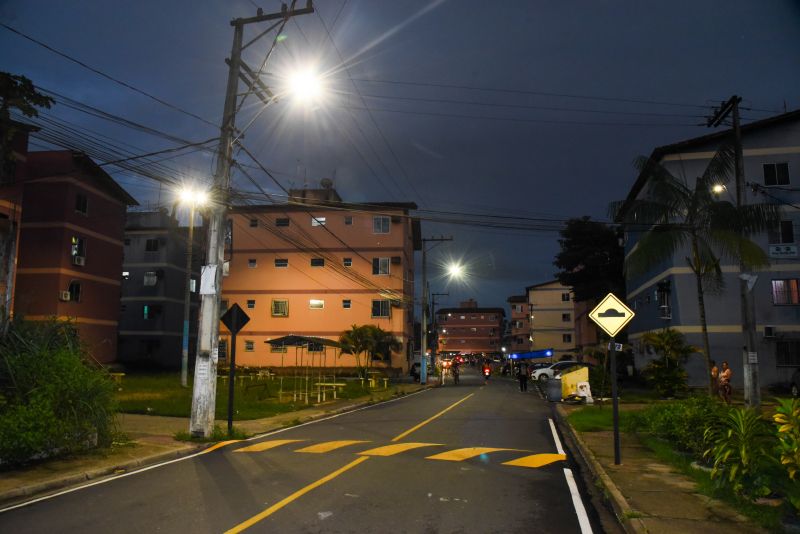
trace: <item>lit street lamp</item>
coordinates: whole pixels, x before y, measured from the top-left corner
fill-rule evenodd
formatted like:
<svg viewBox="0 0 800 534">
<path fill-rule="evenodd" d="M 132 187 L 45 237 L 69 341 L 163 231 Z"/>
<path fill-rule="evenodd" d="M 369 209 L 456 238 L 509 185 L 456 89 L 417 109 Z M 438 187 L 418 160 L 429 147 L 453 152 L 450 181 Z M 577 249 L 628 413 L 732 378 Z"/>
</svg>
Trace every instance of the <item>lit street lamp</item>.
<svg viewBox="0 0 800 534">
<path fill-rule="evenodd" d="M 182 345 L 181 372 L 181 385 L 188 388 L 188 358 L 189 336 L 190 307 L 192 258 L 195 208 L 204 206 L 207 202 L 207 194 L 203 191 L 186 188 L 180 192 L 180 202 L 189 206 L 190 210 L 186 259 L 185 288 L 184 299 Z"/>
</svg>

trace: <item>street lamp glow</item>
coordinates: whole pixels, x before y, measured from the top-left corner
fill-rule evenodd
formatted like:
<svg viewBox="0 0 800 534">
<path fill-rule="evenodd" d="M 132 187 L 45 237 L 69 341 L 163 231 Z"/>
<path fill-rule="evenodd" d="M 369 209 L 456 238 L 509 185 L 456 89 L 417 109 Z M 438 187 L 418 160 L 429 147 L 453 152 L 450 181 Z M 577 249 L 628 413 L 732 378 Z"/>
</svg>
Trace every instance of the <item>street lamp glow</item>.
<svg viewBox="0 0 800 534">
<path fill-rule="evenodd" d="M 458 263 L 454 263 L 449 265 L 447 271 L 450 278 L 454 278 L 459 279 L 463 277 L 464 273 L 464 266 Z"/>
<path fill-rule="evenodd" d="M 317 74 L 310 70 L 302 70 L 294 73 L 288 79 L 289 84 L 288 91 L 291 96 L 303 102 L 313 101 L 319 98 L 322 94 L 322 84 L 321 79 Z"/>
<path fill-rule="evenodd" d="M 199 207 L 205 205 L 208 201 L 208 195 L 205 191 L 188 188 L 185 188 L 180 191 L 179 196 L 181 202 L 192 206 Z"/>
<path fill-rule="evenodd" d="M 720 184 L 715 184 L 712 188 L 713 193 L 718 195 L 724 192 L 726 188 L 725 187 L 724 185 Z"/>
</svg>

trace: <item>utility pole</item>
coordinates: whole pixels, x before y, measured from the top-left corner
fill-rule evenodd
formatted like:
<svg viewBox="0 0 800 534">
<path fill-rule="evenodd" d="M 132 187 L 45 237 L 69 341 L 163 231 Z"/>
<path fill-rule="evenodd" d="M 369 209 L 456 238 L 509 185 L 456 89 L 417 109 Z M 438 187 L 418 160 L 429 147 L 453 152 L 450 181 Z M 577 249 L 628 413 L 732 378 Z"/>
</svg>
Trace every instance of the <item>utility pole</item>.
<svg viewBox="0 0 800 534">
<path fill-rule="evenodd" d="M 431 355 L 432 361 L 435 361 L 437 353 L 438 347 L 438 332 L 436 319 L 435 312 L 437 305 L 437 296 L 449 296 L 449 293 L 431 293 L 431 309 L 433 318 L 432 323 L 432 330 L 434 334 L 434 343 L 431 350 Z"/>
<path fill-rule="evenodd" d="M 748 283 L 748 279 L 752 280 L 752 274 L 746 274 L 740 253 L 739 271 L 740 308 L 743 333 L 742 355 L 745 403 L 751 407 L 758 407 L 761 403 L 758 370 L 758 358 L 756 345 L 754 296 L 752 290 L 755 283 Z M 730 113 L 732 117 L 734 140 L 736 203 L 737 208 L 742 206 L 745 189 L 745 184 L 743 154 L 739 109 L 742 98 L 734 94 L 728 101 L 722 103 L 719 109 L 715 110 L 714 115 L 708 119 L 707 127 L 717 127 Z"/>
<path fill-rule="evenodd" d="M 423 277 L 422 282 L 423 288 L 422 311 L 421 338 L 421 355 L 420 384 L 425 384 L 427 380 L 427 359 L 428 341 L 427 337 L 428 321 L 428 305 L 429 299 L 427 281 L 426 242 L 436 242 L 453 241 L 452 236 L 448 237 L 441 236 L 437 238 L 422 238 L 422 265 Z"/>
<path fill-rule="evenodd" d="M 292 16 L 314 13 L 312 1 L 308 0 L 306 8 L 294 9 L 294 1 L 290 10 L 284 3 L 279 13 L 266 14 L 259 8 L 255 17 L 233 19 L 230 24 L 234 27 L 234 34 L 231 55 L 228 62 L 229 69 L 220 138 L 216 156 L 217 162 L 213 185 L 214 200 L 210 208 L 208 235 L 207 264 L 202 267 L 200 290 L 201 297 L 190 428 L 191 435 L 197 437 L 209 437 L 213 430 L 215 416 L 220 306 L 228 197 L 233 146 L 236 135 L 235 122 L 237 107 L 238 87 L 240 78 L 247 78 L 246 73 L 255 72 L 243 64 L 241 57 L 242 51 L 273 29 L 286 23 Z M 245 25 L 274 20 L 280 21 L 243 46 L 243 37 Z M 252 93 L 259 94 L 257 73 L 252 78 L 251 83 L 243 98 Z M 263 95 L 258 95 L 264 102 Z"/>
</svg>

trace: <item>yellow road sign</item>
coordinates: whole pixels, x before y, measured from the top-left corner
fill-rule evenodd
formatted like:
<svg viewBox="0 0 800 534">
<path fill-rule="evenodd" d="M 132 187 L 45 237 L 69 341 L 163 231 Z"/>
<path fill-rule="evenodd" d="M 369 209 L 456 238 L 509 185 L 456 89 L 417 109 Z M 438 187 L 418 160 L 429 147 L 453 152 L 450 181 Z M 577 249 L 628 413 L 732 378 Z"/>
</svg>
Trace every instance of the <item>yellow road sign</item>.
<svg viewBox="0 0 800 534">
<path fill-rule="evenodd" d="M 634 317 L 635 313 L 631 310 L 619 299 L 611 292 L 590 312 L 589 317 L 610 336 L 613 337 Z"/>
</svg>

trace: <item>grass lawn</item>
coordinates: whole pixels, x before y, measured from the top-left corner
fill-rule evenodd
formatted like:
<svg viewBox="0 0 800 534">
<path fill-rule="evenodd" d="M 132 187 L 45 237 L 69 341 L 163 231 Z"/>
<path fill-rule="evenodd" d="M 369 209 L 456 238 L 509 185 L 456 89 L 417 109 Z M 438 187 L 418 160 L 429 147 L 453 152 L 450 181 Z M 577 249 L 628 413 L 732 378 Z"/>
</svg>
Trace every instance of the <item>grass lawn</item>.
<svg viewBox="0 0 800 534">
<path fill-rule="evenodd" d="M 175 373 L 127 374 L 124 379 L 116 396 L 121 412 L 128 413 L 182 417 L 189 417 L 192 403 L 192 383 L 186 388 L 180 387 L 180 374 Z M 305 403 L 300 402 L 296 404 L 291 401 L 291 392 L 295 382 L 294 377 L 283 377 L 283 402 L 279 402 L 277 397 L 280 387 L 280 379 L 245 380 L 242 384 L 237 380 L 234 392 L 234 420 L 243 420 L 267 417 L 307 407 Z M 345 381 L 347 385 L 338 392 L 338 398 L 350 399 L 368 395 L 374 391 L 361 386 L 360 380 Z M 222 419 L 227 417 L 228 391 L 228 384 L 220 380 L 217 385 L 216 406 L 216 417 Z M 311 378 L 309 388 L 313 393 L 309 396 L 313 404 L 316 400 L 316 392 L 312 388 L 316 379 Z M 305 382 L 301 379 L 296 382 L 298 390 L 304 388 Z"/>
<path fill-rule="evenodd" d="M 610 404 L 586 406 L 572 411 L 567 417 L 570 424 L 579 432 L 592 432 L 609 430 L 613 430 L 613 414 L 611 402 Z M 642 408 L 641 406 L 631 407 L 620 405 L 619 410 L 620 428 L 625 429 L 631 417 L 631 411 Z"/>
</svg>

